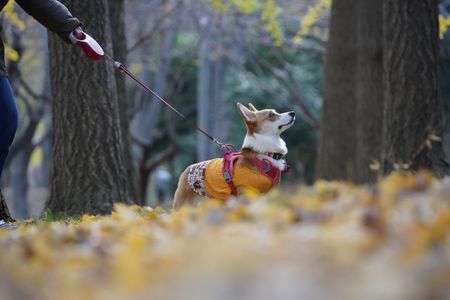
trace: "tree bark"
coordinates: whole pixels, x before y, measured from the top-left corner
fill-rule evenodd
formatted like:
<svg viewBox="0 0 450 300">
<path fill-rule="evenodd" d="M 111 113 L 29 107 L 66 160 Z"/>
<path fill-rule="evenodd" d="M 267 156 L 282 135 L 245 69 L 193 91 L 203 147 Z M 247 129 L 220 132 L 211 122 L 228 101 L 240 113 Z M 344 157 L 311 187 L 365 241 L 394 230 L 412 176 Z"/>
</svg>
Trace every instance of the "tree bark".
<svg viewBox="0 0 450 300">
<path fill-rule="evenodd" d="M 359 183 L 372 183 L 376 181 L 378 173 L 368 167 L 375 161 L 381 163 L 384 100 L 383 95 L 383 66 L 382 31 L 383 27 L 382 8 L 383 0 L 359 0 L 357 4 L 357 16 L 358 20 L 357 33 L 357 47 L 358 52 L 357 57 L 356 80 L 356 142 L 355 181 Z"/>
<path fill-rule="evenodd" d="M 148 161 L 156 154 L 152 150 L 154 142 L 154 133 L 160 119 L 161 121 L 163 105 L 160 101 L 151 95 L 145 93 L 142 98 L 143 102 L 143 109 L 137 113 L 133 125 L 133 135 L 141 143 L 139 151 L 139 192 L 140 204 L 144 205 L 146 202 L 147 188 L 151 174 L 151 170 L 147 167 Z M 171 57 L 171 51 L 175 44 L 179 26 L 179 19 L 174 16 L 169 22 L 168 27 L 161 36 L 161 42 L 158 51 L 160 54 L 159 63 L 156 75 L 154 88 L 156 92 L 164 98 L 168 95 L 168 78 L 170 71 Z M 174 6 L 176 1 L 172 1 L 168 6 Z"/>
<path fill-rule="evenodd" d="M 122 139 L 119 117 L 119 105 L 113 66 L 106 60 L 92 63 L 79 48 L 66 46 L 56 35 L 50 34 L 49 38 L 53 118 L 53 168 L 51 194 L 47 206 L 51 212 L 69 215 L 77 215 L 82 213 L 97 214 L 111 213 L 114 202 L 128 202 L 127 172 L 124 160 Z M 104 47 L 107 53 L 111 53 L 112 47 L 108 0 L 75 1 L 71 0 L 61 1 L 70 8 L 73 14 L 85 22 L 85 30 L 97 39 Z"/>
<path fill-rule="evenodd" d="M 1 187 L 0 189 L 0 220 L 2 220 L 6 222 L 14 222 L 15 220 L 11 217 L 6 201 L 2 192 Z"/>
<path fill-rule="evenodd" d="M 219 18 L 218 23 L 214 31 L 213 39 L 216 43 L 214 51 L 215 55 L 213 63 L 213 80 L 211 85 L 212 89 L 211 91 L 210 100 L 212 103 L 212 107 L 210 114 L 212 117 L 212 133 L 214 137 L 220 141 L 225 141 L 229 140 L 229 134 L 230 124 L 228 115 L 230 105 L 228 105 L 227 100 L 229 96 L 228 79 L 228 75 L 230 71 L 230 62 L 228 54 L 236 50 L 232 47 L 239 47 L 236 45 L 230 46 L 224 38 L 226 35 L 226 23 L 223 18 Z M 209 141 L 210 152 L 214 158 L 221 155 L 220 149 L 215 145 Z M 234 104 L 232 107 L 234 110 Z"/>
<path fill-rule="evenodd" d="M 20 151 L 18 155 L 16 156 L 12 165 L 12 197 L 14 200 L 14 204 L 13 211 L 16 218 L 21 219 L 25 219 L 29 217 L 28 205 L 27 198 L 29 185 L 29 181 L 27 171 L 33 149 L 33 147 L 30 140 L 26 147 Z"/>
<path fill-rule="evenodd" d="M 227 105 L 227 78 L 229 67 L 229 61 L 223 54 L 215 59 L 214 64 L 214 80 L 212 97 L 210 101 L 213 101 L 214 107 L 210 114 L 214 115 L 212 127 L 212 135 L 220 141 L 225 141 L 229 140 L 229 132 L 228 109 L 229 105 Z M 220 154 L 219 148 L 215 145 L 209 142 L 211 148 L 211 153 L 215 156 Z M 225 48 L 225 45 L 221 46 Z"/>
<path fill-rule="evenodd" d="M 322 109 L 317 168 L 317 177 L 322 179 L 351 180 L 355 178 L 356 133 L 355 110 L 356 103 L 354 90 L 357 52 L 356 45 L 356 5 L 359 0 L 334 0 L 332 6 L 331 13 L 330 34 L 326 58 L 324 74 L 323 111 Z"/>
<path fill-rule="evenodd" d="M 38 102 L 35 109 L 27 108 L 29 121 L 26 128 L 26 129 L 21 137 L 22 143 L 16 146 L 20 149 L 15 157 L 12 166 L 12 197 L 14 200 L 14 207 L 13 211 L 16 218 L 25 219 L 29 217 L 28 200 L 29 183 L 30 179 L 28 175 L 28 168 L 32 153 L 35 148 L 33 142 L 33 138 L 40 123 L 44 118 L 45 109 L 49 104 L 38 98 L 33 97 L 34 101 Z M 44 72 L 42 90 L 41 94 L 49 98 L 50 88 L 50 76 L 48 71 L 49 57 L 47 48 L 43 56 L 43 60 Z M 48 42 L 48 37 L 45 29 L 41 29 L 39 33 L 44 41 Z"/>
<path fill-rule="evenodd" d="M 115 75 L 119 108 L 120 125 L 121 131 L 125 166 L 127 170 L 128 180 L 128 189 L 130 193 L 130 198 L 136 202 L 137 198 L 137 171 L 133 163 L 130 146 L 129 123 L 129 119 L 128 114 L 130 106 L 130 101 L 128 101 L 125 77 L 122 73 L 116 70 Z M 127 42 L 125 30 L 125 13 L 124 0 L 108 0 L 110 15 L 113 52 L 114 58 L 126 65 L 127 53 Z"/>
<path fill-rule="evenodd" d="M 438 6 L 436 0 L 385 0 L 383 8 L 384 26 L 384 94 L 386 102 L 384 113 L 384 141 L 383 145 L 384 165 L 384 172 L 388 174 L 396 165 L 413 169 L 426 168 L 434 170 L 438 175 L 444 175 L 448 169 L 440 142 L 433 142 L 429 135 L 441 136 L 442 106 L 439 97 L 438 58 Z"/>
<path fill-rule="evenodd" d="M 213 62 L 210 56 L 212 51 L 211 40 L 209 29 L 205 28 L 205 32 L 201 38 L 201 41 L 199 49 L 199 61 L 197 89 L 197 122 L 198 126 L 207 132 L 212 132 L 211 107 L 211 91 L 213 67 Z M 198 161 L 202 161 L 210 159 L 213 157 L 212 149 L 208 138 L 199 132 L 197 135 L 197 157 Z"/>
</svg>

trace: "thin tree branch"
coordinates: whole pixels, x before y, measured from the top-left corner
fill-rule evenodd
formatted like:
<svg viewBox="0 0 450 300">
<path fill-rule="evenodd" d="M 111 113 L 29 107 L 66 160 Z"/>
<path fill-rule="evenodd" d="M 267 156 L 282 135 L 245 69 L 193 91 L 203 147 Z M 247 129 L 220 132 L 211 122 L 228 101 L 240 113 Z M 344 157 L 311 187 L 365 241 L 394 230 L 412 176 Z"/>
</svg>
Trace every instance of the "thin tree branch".
<svg viewBox="0 0 450 300">
<path fill-rule="evenodd" d="M 155 33 L 160 29 L 166 19 L 180 6 L 181 6 L 181 1 L 176 1 L 178 2 L 174 5 L 170 5 L 172 4 L 168 3 L 163 14 L 162 13 L 158 19 L 154 21 L 154 26 L 150 29 L 148 33 L 145 34 L 139 38 L 137 40 L 134 44 L 127 49 L 128 54 L 134 51 L 147 41 L 147 40 L 152 38 Z"/>
<path fill-rule="evenodd" d="M 284 86 L 291 96 L 294 99 L 301 109 L 304 115 L 304 119 L 313 129 L 318 129 L 320 123 L 316 117 L 312 114 L 308 106 L 301 95 L 300 96 L 298 91 L 288 83 L 286 79 L 280 74 L 279 70 L 277 70 L 261 59 L 253 52 L 248 48 L 248 52 L 251 58 L 262 68 L 268 72 L 283 86 Z"/>
<path fill-rule="evenodd" d="M 39 94 L 34 91 L 33 90 L 26 81 L 25 82 L 21 76 L 18 79 L 20 83 L 20 84 L 24 89 L 32 98 L 36 99 L 40 99 L 46 102 L 50 102 L 50 98 L 47 96 L 49 95 Z"/>
</svg>

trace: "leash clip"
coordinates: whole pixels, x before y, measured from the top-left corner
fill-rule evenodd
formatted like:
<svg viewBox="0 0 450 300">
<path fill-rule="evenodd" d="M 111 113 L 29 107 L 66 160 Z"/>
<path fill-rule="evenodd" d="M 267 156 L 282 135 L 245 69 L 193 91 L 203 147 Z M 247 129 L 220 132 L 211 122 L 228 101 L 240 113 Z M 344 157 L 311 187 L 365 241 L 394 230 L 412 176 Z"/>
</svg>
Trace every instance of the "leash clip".
<svg viewBox="0 0 450 300">
<path fill-rule="evenodd" d="M 221 151 L 224 156 L 239 152 L 235 146 L 231 144 L 221 144 Z"/>
<path fill-rule="evenodd" d="M 224 171 L 223 174 L 224 178 L 227 183 L 232 181 L 232 179 L 231 172 L 228 170 Z"/>
</svg>

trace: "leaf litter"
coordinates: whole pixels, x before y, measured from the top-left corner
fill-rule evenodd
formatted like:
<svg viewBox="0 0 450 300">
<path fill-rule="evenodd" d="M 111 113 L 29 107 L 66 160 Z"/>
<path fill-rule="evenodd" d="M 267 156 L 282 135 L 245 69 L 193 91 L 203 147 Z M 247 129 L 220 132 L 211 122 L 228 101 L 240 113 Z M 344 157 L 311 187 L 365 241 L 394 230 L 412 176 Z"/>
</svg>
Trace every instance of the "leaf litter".
<svg viewBox="0 0 450 300">
<path fill-rule="evenodd" d="M 194 207 L 185 207 L 173 212 L 158 208 L 117 205 L 111 216 L 84 216 L 80 219 L 72 219 L 50 222 L 40 220 L 20 223 L 15 231 L 0 230 L 0 287 L 3 299 L 246 299 L 398 299 L 450 298 L 450 179 L 438 180 L 428 173 L 421 172 L 416 174 L 396 173 L 382 180 L 374 186 L 359 186 L 348 183 L 318 181 L 312 186 L 302 186 L 295 192 L 286 194 L 278 190 L 265 195 L 258 195 L 250 191 L 243 197 L 232 199 L 225 203 L 213 200 L 203 202 Z"/>
</svg>

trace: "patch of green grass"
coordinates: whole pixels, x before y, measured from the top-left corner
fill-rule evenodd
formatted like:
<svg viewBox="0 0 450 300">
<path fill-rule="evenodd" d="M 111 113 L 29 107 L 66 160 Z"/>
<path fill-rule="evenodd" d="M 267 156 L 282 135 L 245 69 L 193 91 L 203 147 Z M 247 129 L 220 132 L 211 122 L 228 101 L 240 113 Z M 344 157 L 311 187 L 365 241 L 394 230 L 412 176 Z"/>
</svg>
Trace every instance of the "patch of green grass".
<svg viewBox="0 0 450 300">
<path fill-rule="evenodd" d="M 73 216 L 68 216 L 61 214 L 56 214 L 49 212 L 51 211 L 45 210 L 39 218 L 35 220 L 35 222 L 40 221 L 49 223 L 54 222 L 66 222 L 70 223 L 75 222 L 79 222 L 81 219 L 81 215 Z"/>
</svg>

